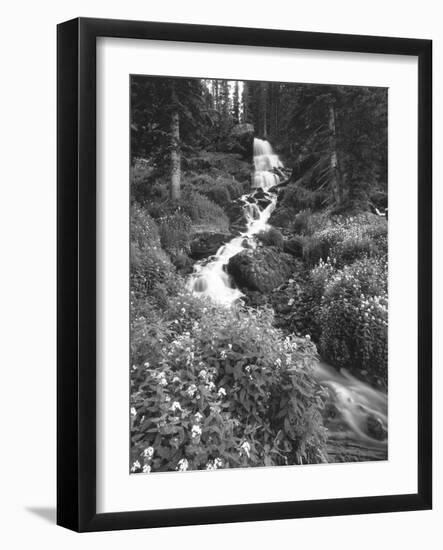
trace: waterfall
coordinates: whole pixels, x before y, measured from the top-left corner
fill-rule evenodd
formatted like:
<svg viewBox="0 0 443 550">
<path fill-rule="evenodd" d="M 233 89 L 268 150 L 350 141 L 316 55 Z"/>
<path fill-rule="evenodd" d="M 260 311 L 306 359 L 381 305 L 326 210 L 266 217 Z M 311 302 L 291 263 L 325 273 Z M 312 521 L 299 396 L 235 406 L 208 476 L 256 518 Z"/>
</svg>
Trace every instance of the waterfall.
<svg viewBox="0 0 443 550">
<path fill-rule="evenodd" d="M 318 362 L 314 368 L 314 378 L 328 391 L 329 403 L 324 416 L 324 421 L 328 431 L 328 452 L 332 456 L 338 446 L 338 454 L 343 441 L 345 450 L 353 449 L 363 457 L 365 452 L 370 460 L 385 460 L 387 455 L 387 394 L 375 389 L 353 377 L 343 369 L 339 372 L 323 362 Z M 188 282 L 189 289 L 197 295 L 206 296 L 223 305 L 230 306 L 243 295 L 233 282 L 226 270 L 229 259 L 246 248 L 253 249 L 258 245 L 254 235 L 269 227 L 268 221 L 276 205 L 277 195 L 269 189 L 281 182 L 283 164 L 273 151 L 271 145 L 266 140 L 254 139 L 254 169 L 251 193 L 240 198 L 246 222 L 246 231 L 219 248 L 215 255 L 196 263 Z M 263 208 L 263 198 L 268 204 Z"/>
<path fill-rule="evenodd" d="M 272 147 L 268 141 L 255 138 L 254 141 L 254 163 L 253 188 L 260 188 L 267 190 L 280 182 L 280 178 L 274 171 L 284 167 L 277 154 L 273 153 Z"/>
<path fill-rule="evenodd" d="M 242 196 L 239 200 L 242 204 L 243 213 L 246 221 L 246 231 L 242 233 L 221 247 L 214 256 L 196 263 L 187 285 L 194 293 L 210 297 L 214 301 L 229 306 L 244 294 L 237 288 L 226 270 L 229 259 L 246 248 L 253 249 L 258 245 L 254 236 L 268 227 L 268 221 L 275 207 L 277 198 L 276 194 L 269 191 L 271 187 L 280 182 L 280 177 L 273 170 L 282 168 L 283 164 L 273 152 L 269 142 L 254 138 L 254 171 L 252 179 L 252 192 Z M 260 206 L 256 196 L 258 188 L 264 191 L 260 199 L 266 198 L 268 204 L 264 207 Z"/>
</svg>

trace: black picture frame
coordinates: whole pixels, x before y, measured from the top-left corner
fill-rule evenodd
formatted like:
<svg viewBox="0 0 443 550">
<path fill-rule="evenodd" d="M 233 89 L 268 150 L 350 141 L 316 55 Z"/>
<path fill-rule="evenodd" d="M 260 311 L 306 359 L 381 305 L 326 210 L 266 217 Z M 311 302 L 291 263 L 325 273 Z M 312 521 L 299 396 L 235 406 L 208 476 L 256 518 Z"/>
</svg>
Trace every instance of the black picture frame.
<svg viewBox="0 0 443 550">
<path fill-rule="evenodd" d="M 432 44 L 431 40 L 348 35 L 150 22 L 79 18 L 58 25 L 58 71 L 57 178 L 58 182 L 57 221 L 58 286 L 57 361 L 57 454 L 57 524 L 79 532 L 201 524 L 431 509 L 432 505 L 432 206 Z M 96 251 L 96 41 L 97 37 L 131 38 L 218 44 L 241 45 L 414 56 L 418 58 L 418 355 L 418 490 L 416 494 L 237 505 L 111 513 L 96 513 Z"/>
</svg>

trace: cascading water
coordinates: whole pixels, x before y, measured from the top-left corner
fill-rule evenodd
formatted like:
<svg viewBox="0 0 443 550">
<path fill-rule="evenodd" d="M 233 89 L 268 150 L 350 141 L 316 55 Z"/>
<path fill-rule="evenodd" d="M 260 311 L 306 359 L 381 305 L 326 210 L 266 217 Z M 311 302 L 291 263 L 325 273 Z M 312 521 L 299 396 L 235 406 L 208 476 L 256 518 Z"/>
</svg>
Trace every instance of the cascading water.
<svg viewBox="0 0 443 550">
<path fill-rule="evenodd" d="M 275 172 L 283 168 L 283 165 L 278 156 L 279 155 L 274 154 L 271 146 L 268 141 L 255 138 L 253 147 L 254 157 L 254 163 L 253 188 L 261 188 L 266 191 L 279 183 L 280 183 L 280 178 Z"/>
<path fill-rule="evenodd" d="M 385 459 L 387 455 L 387 395 L 358 380 L 343 370 L 340 372 L 320 361 L 314 369 L 314 375 L 319 383 L 327 390 L 329 396 L 324 419 L 328 432 L 328 453 L 333 460 L 334 446 L 344 441 L 346 452 L 356 452 L 356 456 L 365 459 Z M 215 255 L 196 264 L 187 284 L 194 293 L 206 296 L 223 305 L 230 306 L 244 294 L 234 284 L 226 270 L 229 259 L 246 248 L 255 248 L 257 244 L 254 235 L 267 228 L 269 219 L 276 204 L 277 196 L 272 189 L 284 179 L 283 165 L 278 156 L 274 153 L 269 142 L 255 138 L 254 143 L 254 171 L 252 179 L 252 192 L 240 198 L 246 222 L 246 231 L 222 246 Z M 261 188 L 259 200 L 255 196 Z M 267 205 L 262 208 L 264 198 Z"/>
<path fill-rule="evenodd" d="M 325 424 L 328 429 L 328 439 L 329 447 L 340 446 L 340 442 L 345 439 L 349 449 L 349 442 L 353 441 L 353 448 L 357 450 L 360 445 L 359 455 L 362 449 L 373 458 L 385 459 L 387 455 L 388 402 L 386 393 L 375 389 L 366 383 L 355 378 L 344 369 L 339 372 L 323 362 L 319 362 L 314 369 L 314 375 L 319 383 L 327 389 L 328 395 L 324 417 Z"/>
<path fill-rule="evenodd" d="M 253 176 L 252 193 L 245 195 L 240 198 L 246 222 L 246 231 L 222 246 L 213 257 L 198 263 L 194 266 L 194 272 L 190 277 L 188 284 L 190 289 L 198 294 L 207 296 L 219 303 L 229 305 L 242 296 L 242 292 L 235 286 L 226 270 L 229 259 L 246 248 L 256 248 L 256 243 L 254 236 L 268 227 L 267 222 L 275 207 L 277 196 L 268 190 L 280 182 L 280 177 L 273 172 L 274 168 L 282 168 L 283 164 L 273 152 L 269 142 L 254 138 L 254 172 Z M 254 196 L 257 190 L 262 188 L 267 204 L 263 209 Z"/>
</svg>

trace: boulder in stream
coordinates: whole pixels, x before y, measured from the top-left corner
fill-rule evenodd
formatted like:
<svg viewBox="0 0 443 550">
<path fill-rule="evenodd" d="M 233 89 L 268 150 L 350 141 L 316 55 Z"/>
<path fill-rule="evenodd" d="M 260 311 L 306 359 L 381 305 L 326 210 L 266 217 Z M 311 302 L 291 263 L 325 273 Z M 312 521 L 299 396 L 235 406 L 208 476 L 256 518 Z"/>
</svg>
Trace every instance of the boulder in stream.
<svg viewBox="0 0 443 550">
<path fill-rule="evenodd" d="M 254 250 L 245 250 L 230 258 L 227 268 L 228 273 L 232 276 L 235 282 L 240 288 L 244 288 L 265 293 L 270 292 L 282 284 L 288 279 L 292 272 L 294 261 L 293 257 L 280 251 L 274 247 L 258 247 Z"/>
</svg>

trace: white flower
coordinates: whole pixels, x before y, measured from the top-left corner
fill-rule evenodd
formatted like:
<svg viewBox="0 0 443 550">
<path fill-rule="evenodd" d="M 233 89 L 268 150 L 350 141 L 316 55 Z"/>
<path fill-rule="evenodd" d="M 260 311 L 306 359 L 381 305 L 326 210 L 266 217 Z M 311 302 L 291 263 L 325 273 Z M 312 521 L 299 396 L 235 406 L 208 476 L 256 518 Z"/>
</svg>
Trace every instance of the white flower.
<svg viewBox="0 0 443 550">
<path fill-rule="evenodd" d="M 184 314 L 186 310 L 184 309 L 186 308 L 181 308 L 181 310 L 180 310 L 182 314 Z"/>
<path fill-rule="evenodd" d="M 279 368 L 281 365 L 281 359 L 279 358 L 277 358 L 275 364 L 276 362 L 276 364 Z"/>
<path fill-rule="evenodd" d="M 214 461 L 214 466 L 217 470 L 217 468 L 221 468 L 223 464 L 223 462 L 221 458 L 217 457 Z"/>
<path fill-rule="evenodd" d="M 215 385 L 214 382 L 210 381 L 209 383 L 208 381 L 207 387 L 209 391 L 211 391 L 215 389 Z"/>
<path fill-rule="evenodd" d="M 151 471 L 151 466 L 149 464 L 145 464 L 143 467 L 143 473 L 150 473 Z"/>
<path fill-rule="evenodd" d="M 226 359 L 227 355 L 226 356 L 226 351 L 224 350 L 222 350 L 220 354 L 220 356 L 222 360 Z"/>
<path fill-rule="evenodd" d="M 154 448 L 151 446 L 144 449 L 143 453 L 143 457 L 149 459 L 150 459 L 153 457 L 154 453 Z"/>
<path fill-rule="evenodd" d="M 165 402 L 169 402 L 171 401 L 171 397 L 168 395 L 166 395 L 165 398 Z"/>
<path fill-rule="evenodd" d="M 170 409 L 172 412 L 181 411 L 182 411 L 182 409 L 180 403 L 176 401 L 174 401 L 171 406 Z"/>
<path fill-rule="evenodd" d="M 246 441 L 241 444 L 241 449 L 240 454 L 243 454 L 243 451 L 247 456 L 249 459 L 250 457 L 250 444 Z"/>
<path fill-rule="evenodd" d="M 203 415 L 199 412 L 197 412 L 194 416 L 195 419 L 197 423 L 200 423 L 203 418 Z"/>
<path fill-rule="evenodd" d="M 178 383 L 180 382 L 180 378 L 178 376 L 174 376 L 173 380 L 171 381 L 174 383 Z"/>
<path fill-rule="evenodd" d="M 136 416 L 137 413 L 135 407 L 131 407 L 130 412 L 131 416 L 134 416 L 132 417 Z"/>
<path fill-rule="evenodd" d="M 225 397 L 226 395 L 226 390 L 222 387 L 220 388 L 219 388 L 218 392 L 218 396 L 221 397 Z"/>
<path fill-rule="evenodd" d="M 149 362 L 145 362 L 144 365 L 145 368 L 149 368 L 150 364 Z"/>
<path fill-rule="evenodd" d="M 200 436 L 202 432 L 201 427 L 197 424 L 196 424 L 192 426 L 191 435 L 192 438 L 196 438 Z"/>
<path fill-rule="evenodd" d="M 209 461 L 206 465 L 206 470 L 214 470 L 216 469 L 213 463 Z"/>
<path fill-rule="evenodd" d="M 191 398 L 193 398 L 196 392 L 197 392 L 197 388 L 195 384 L 191 384 L 186 391 L 186 394 Z"/>
<path fill-rule="evenodd" d="M 184 471 L 188 470 L 189 464 L 187 460 L 188 459 L 182 458 L 178 463 L 176 469 L 178 471 Z"/>
<path fill-rule="evenodd" d="M 206 378 L 207 374 L 207 371 L 204 369 L 202 369 L 199 373 L 199 377 L 203 379 Z"/>
<path fill-rule="evenodd" d="M 140 462 L 138 460 L 133 463 L 131 468 L 131 472 L 135 472 L 137 470 L 141 468 Z"/>
</svg>

